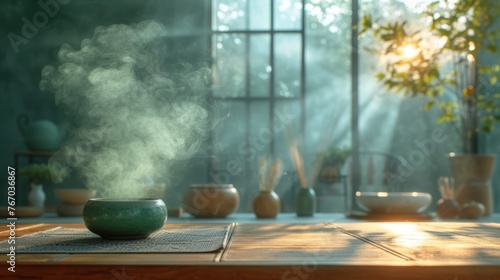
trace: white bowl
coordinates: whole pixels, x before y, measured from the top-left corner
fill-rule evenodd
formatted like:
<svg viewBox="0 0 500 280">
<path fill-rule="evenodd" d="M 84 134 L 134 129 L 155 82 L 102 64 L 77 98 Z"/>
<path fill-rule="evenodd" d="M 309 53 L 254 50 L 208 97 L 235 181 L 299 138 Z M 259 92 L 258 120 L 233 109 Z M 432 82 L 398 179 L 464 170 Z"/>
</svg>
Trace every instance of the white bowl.
<svg viewBox="0 0 500 280">
<path fill-rule="evenodd" d="M 379 213 L 409 214 L 421 213 L 428 208 L 432 201 L 432 197 L 430 193 L 410 192 L 356 192 L 356 200 L 359 207 L 366 212 Z"/>
</svg>

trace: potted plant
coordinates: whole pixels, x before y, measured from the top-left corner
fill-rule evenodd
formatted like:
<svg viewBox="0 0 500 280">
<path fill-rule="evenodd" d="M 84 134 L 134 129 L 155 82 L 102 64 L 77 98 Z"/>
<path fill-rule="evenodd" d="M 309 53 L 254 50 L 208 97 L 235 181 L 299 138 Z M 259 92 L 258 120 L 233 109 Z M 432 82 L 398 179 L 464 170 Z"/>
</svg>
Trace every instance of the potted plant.
<svg viewBox="0 0 500 280">
<path fill-rule="evenodd" d="M 426 11 L 422 16 L 428 19 L 427 23 L 421 23 L 418 28 L 410 28 L 410 22 L 403 20 L 384 22 L 373 20 L 369 14 L 362 17 L 362 27 L 360 34 L 371 32 L 381 46 L 378 50 L 385 58 L 385 71 L 376 74 L 377 79 L 390 91 L 413 97 L 424 97 L 428 99 L 425 107 L 426 111 L 436 106 L 440 111 L 438 122 L 453 124 L 461 138 L 462 152 L 450 154 L 450 161 L 457 188 L 456 196 L 459 203 L 463 204 L 473 200 L 482 202 L 486 208 L 485 215 L 490 214 L 493 208 L 490 179 L 492 174 L 495 159 L 494 155 L 478 155 L 478 133 L 482 132 L 487 133 L 493 130 L 495 121 L 500 120 L 499 94 L 492 91 L 491 84 L 497 84 L 500 68 L 500 64 L 485 60 L 488 53 L 496 54 L 500 29 L 496 18 L 500 17 L 500 7 L 488 1 L 474 0 L 459 0 L 454 2 L 448 1 L 436 1 L 428 5 Z"/>
<path fill-rule="evenodd" d="M 28 177 L 30 181 L 30 191 L 28 195 L 28 200 L 31 206 L 42 208 L 44 207 L 45 199 L 46 197 L 44 192 L 42 182 L 50 180 L 61 182 L 60 181 L 67 176 L 67 171 L 64 169 L 59 169 L 53 166 L 45 164 L 31 164 L 24 167 L 19 170 L 19 175 L 21 176 Z"/>
<path fill-rule="evenodd" d="M 333 146 L 320 153 L 317 157 L 322 157 L 323 161 L 320 173 L 318 180 L 324 183 L 331 183 L 338 182 L 341 174 L 341 170 L 347 159 L 351 153 L 351 149 L 347 147 L 340 148 Z"/>
</svg>

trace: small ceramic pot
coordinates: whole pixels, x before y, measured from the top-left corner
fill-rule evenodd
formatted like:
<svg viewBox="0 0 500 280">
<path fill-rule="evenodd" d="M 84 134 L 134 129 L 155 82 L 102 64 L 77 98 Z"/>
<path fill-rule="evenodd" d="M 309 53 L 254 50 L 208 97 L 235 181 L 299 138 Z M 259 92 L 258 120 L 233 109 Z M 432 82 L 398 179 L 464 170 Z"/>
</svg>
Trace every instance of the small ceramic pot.
<svg viewBox="0 0 500 280">
<path fill-rule="evenodd" d="M 86 227 L 92 232 L 106 239 L 139 239 L 146 238 L 163 227 L 167 217 L 167 208 L 162 199 L 116 199 L 118 200 L 110 199 L 95 198 L 88 201 L 85 206 L 83 212 L 83 220 Z"/>
<path fill-rule="evenodd" d="M 54 190 L 56 197 L 65 205 L 85 205 L 87 201 L 95 196 L 96 192 L 95 190 L 85 189 L 58 189 Z"/>
<path fill-rule="evenodd" d="M 18 117 L 18 125 L 19 129 L 23 136 L 25 140 L 26 145 L 30 151 L 57 151 L 59 148 L 62 141 L 65 136 L 66 132 L 64 128 L 56 126 L 54 123 L 48 120 L 41 120 L 31 121 L 29 115 L 23 114 Z"/>
<path fill-rule="evenodd" d="M 493 155 L 466 154 L 462 155 L 452 153 L 448 157 L 452 173 L 455 180 L 456 192 L 456 199 L 459 205 L 474 202 L 481 203 L 484 207 L 484 216 L 490 216 L 494 211 L 494 194 L 492 184 L 491 182 L 495 168 L 496 157 Z"/>
<path fill-rule="evenodd" d="M 44 185 L 31 183 L 30 185 L 31 189 L 28 195 L 28 199 L 30 206 L 41 208 L 43 209 L 44 207 L 45 202 L 46 198 L 45 192 L 43 190 L 43 186 Z"/>
<path fill-rule="evenodd" d="M 280 200 L 278 195 L 273 191 L 260 191 L 258 195 L 255 198 L 253 202 L 253 209 L 255 214 L 257 218 L 275 218 L 279 212 L 280 208 Z"/>
<path fill-rule="evenodd" d="M 315 191 L 311 188 L 304 188 L 300 187 L 296 194 L 295 201 L 296 214 L 300 217 L 309 217 L 313 216 L 315 211 L 316 211 L 316 196 Z"/>
<path fill-rule="evenodd" d="M 324 166 L 321 170 L 320 176 L 319 177 L 319 181 L 325 183 L 334 183 L 339 182 L 340 175 L 339 174 L 339 168 L 334 166 Z"/>
<path fill-rule="evenodd" d="M 61 204 L 56 207 L 56 211 L 59 216 L 66 217 L 81 217 L 85 206 L 84 204 L 80 205 L 73 205 Z"/>
<path fill-rule="evenodd" d="M 219 185 L 215 184 L 194 184 L 189 187 L 184 196 L 183 203 L 183 208 L 189 213 L 195 217 L 202 218 L 223 218 L 236 211 L 239 205 L 239 195 L 237 189 L 231 184 L 223 184 Z"/>
</svg>

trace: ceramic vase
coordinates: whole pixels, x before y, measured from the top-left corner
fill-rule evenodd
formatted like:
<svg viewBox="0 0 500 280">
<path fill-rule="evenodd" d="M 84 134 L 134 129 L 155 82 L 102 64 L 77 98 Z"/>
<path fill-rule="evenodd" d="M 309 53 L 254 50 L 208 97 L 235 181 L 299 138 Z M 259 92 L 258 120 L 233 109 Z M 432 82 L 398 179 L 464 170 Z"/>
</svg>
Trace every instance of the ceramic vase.
<svg viewBox="0 0 500 280">
<path fill-rule="evenodd" d="M 43 190 L 43 186 L 41 184 L 37 184 L 31 183 L 30 186 L 31 187 L 30 191 L 28 195 L 28 199 L 30 206 L 36 207 L 39 208 L 44 208 L 44 207 L 46 196 Z"/>
<path fill-rule="evenodd" d="M 455 194 L 457 202 L 461 205 L 465 203 L 474 201 L 483 204 L 485 209 L 484 216 L 489 216 L 493 211 L 494 207 L 491 180 L 495 164 L 495 157 L 491 155 L 463 154 L 465 155 L 450 154 L 449 161 L 451 169 L 455 182 Z"/>
<path fill-rule="evenodd" d="M 255 198 L 253 202 L 253 209 L 255 214 L 257 218 L 275 218 L 278 214 L 280 210 L 280 200 L 278 195 L 273 191 L 260 191 L 258 195 Z"/>
<path fill-rule="evenodd" d="M 313 216 L 315 211 L 316 211 L 316 196 L 315 191 L 311 188 L 304 188 L 300 187 L 296 194 L 295 201 L 295 207 L 297 216 L 302 217 L 309 217 Z"/>
<path fill-rule="evenodd" d="M 237 189 L 231 184 L 192 184 L 186 192 L 183 199 L 183 208 L 189 213 L 195 217 L 200 218 L 223 218 L 231 214 L 236 211 L 239 205 L 239 195 Z"/>
</svg>

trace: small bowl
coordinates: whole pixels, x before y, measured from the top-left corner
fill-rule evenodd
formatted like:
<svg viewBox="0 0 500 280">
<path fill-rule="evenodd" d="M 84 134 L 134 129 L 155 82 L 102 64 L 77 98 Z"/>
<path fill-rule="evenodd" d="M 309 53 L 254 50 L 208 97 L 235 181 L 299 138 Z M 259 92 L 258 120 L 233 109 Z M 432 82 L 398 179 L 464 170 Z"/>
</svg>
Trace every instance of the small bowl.
<svg viewBox="0 0 500 280">
<path fill-rule="evenodd" d="M 95 198 L 88 201 L 83 210 L 83 220 L 85 225 L 89 230 L 105 239 L 143 239 L 160 230 L 165 224 L 167 217 L 167 208 L 162 199 L 115 199 Z"/>
<path fill-rule="evenodd" d="M 192 184 L 185 194 L 183 201 L 183 208 L 189 213 L 195 217 L 200 218 L 223 218 L 236 211 L 239 205 L 239 195 L 237 189 L 231 184 Z"/>
<path fill-rule="evenodd" d="M 379 213 L 406 214 L 414 214 L 423 212 L 428 208 L 432 201 L 432 197 L 430 193 L 410 192 L 356 192 L 356 200 L 359 207 L 366 212 Z"/>
<path fill-rule="evenodd" d="M 70 205 L 85 205 L 87 201 L 95 196 L 96 192 L 95 190 L 83 189 L 57 189 L 55 190 L 54 191 L 56 196 L 63 204 Z"/>
<path fill-rule="evenodd" d="M 15 211 L 13 211 L 14 215 L 9 215 L 12 213 L 9 213 L 8 207 L 4 206 L 6 207 L 2 207 L 2 209 L 0 212 L 0 217 L 5 218 L 11 218 L 20 217 L 24 218 L 33 217 L 39 217 L 44 212 L 44 208 L 27 206 L 29 207 L 22 206 L 20 207 L 14 207 Z"/>
<path fill-rule="evenodd" d="M 61 204 L 56 207 L 56 211 L 59 216 L 66 217 L 75 217 L 82 216 L 84 207 L 85 206 L 84 204 L 80 205 L 75 205 Z"/>
</svg>

